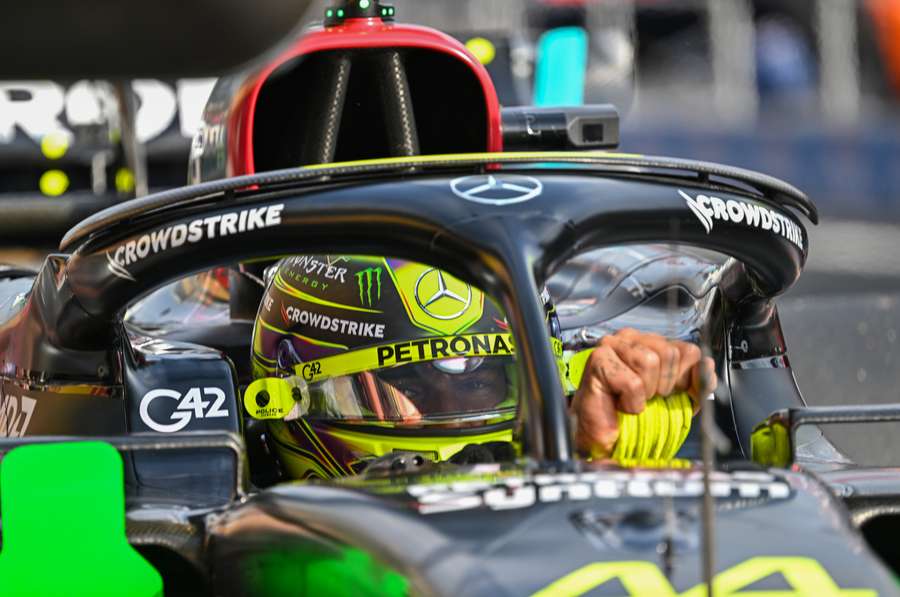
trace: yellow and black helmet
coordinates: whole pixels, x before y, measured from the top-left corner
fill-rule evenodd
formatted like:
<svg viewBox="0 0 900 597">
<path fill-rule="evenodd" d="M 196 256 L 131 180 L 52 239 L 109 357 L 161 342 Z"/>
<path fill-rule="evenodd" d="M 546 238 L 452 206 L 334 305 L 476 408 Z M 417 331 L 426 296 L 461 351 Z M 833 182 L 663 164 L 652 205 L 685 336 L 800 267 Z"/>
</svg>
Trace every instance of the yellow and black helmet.
<svg viewBox="0 0 900 597">
<path fill-rule="evenodd" d="M 319 255 L 303 255 L 283 259 L 270 278 L 256 320 L 252 342 L 254 382 L 247 389 L 243 402 L 253 418 L 270 420 L 270 437 L 286 472 L 296 478 L 337 476 L 361 471 L 372 459 L 398 452 L 411 452 L 436 461 L 447 460 L 471 444 L 510 443 L 518 398 L 513 362 L 515 346 L 504 314 L 482 291 L 434 267 L 406 260 L 378 257 Z M 559 330 L 551 306 L 547 308 L 552 331 Z M 557 354 L 562 353 L 558 340 L 553 339 Z"/>
</svg>

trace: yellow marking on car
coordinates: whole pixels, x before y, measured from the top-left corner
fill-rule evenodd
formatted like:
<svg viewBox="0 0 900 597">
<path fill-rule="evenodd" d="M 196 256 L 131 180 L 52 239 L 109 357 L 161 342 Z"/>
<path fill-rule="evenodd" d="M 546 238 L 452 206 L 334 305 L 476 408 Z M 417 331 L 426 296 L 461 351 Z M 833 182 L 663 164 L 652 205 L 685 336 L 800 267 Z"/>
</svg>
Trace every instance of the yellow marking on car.
<svg viewBox="0 0 900 597">
<path fill-rule="evenodd" d="M 536 152 L 520 151 L 518 152 L 489 152 L 454 154 L 442 154 L 422 156 L 408 156 L 360 160 L 303 166 L 304 169 L 329 169 L 347 167 L 358 167 L 382 165 L 392 165 L 419 164 L 424 165 L 451 162 L 480 161 L 491 161 L 497 163 L 519 163 L 523 160 L 532 159 L 536 162 L 552 162 L 556 159 L 567 161 L 580 158 L 585 159 L 607 158 L 612 159 L 632 159 L 645 157 L 641 154 L 598 151 L 549 152 Z"/>
<path fill-rule="evenodd" d="M 744 561 L 715 575 L 712 582 L 712 595 L 738 595 L 745 588 L 773 574 L 781 574 L 792 590 L 756 590 L 745 593 L 757 597 L 788 597 L 792 596 L 841 597 L 878 597 L 875 590 L 865 588 L 841 589 L 821 564 L 814 559 L 803 557 L 779 556 L 759 556 Z M 679 594 L 656 564 L 645 561 L 617 561 L 592 563 L 576 570 L 535 593 L 531 597 L 578 597 L 617 578 L 629 597 L 705 597 L 708 591 L 705 582 Z"/>
</svg>

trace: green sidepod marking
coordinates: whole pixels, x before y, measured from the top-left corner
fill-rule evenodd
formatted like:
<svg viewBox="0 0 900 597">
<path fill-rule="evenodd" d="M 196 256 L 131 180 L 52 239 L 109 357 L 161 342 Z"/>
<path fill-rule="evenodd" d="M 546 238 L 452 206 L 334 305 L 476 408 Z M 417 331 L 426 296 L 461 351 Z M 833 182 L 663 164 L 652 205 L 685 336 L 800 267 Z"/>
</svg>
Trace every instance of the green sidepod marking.
<svg viewBox="0 0 900 597">
<path fill-rule="evenodd" d="M 275 549 L 248 557 L 247 565 L 243 566 L 243 584 L 248 593 L 274 597 L 304 595 L 326 595 L 334 597 L 382 597 L 400 597 L 410 594 L 409 581 L 402 575 L 383 565 L 365 552 L 355 548 L 345 547 L 337 549 L 311 544 L 305 548 Z"/>
<path fill-rule="evenodd" d="M 863 588 L 841 589 L 819 562 L 811 558 L 782 556 L 763 556 L 749 559 L 717 574 L 712 581 L 713 594 L 722 597 L 737 595 L 750 595 L 756 597 L 877 597 L 876 590 Z M 531 597 L 574 597 L 582 595 L 612 580 L 619 580 L 629 597 L 707 597 L 707 586 L 702 583 L 682 593 L 677 593 L 658 566 L 649 561 L 618 561 L 589 564 L 563 577 L 536 593 Z M 780 573 L 792 590 L 766 590 L 743 592 L 744 588 L 775 573 Z"/>
<path fill-rule="evenodd" d="M 0 462 L 0 502 L 3 542 L 0 554 L 0 596 L 24 595 L 46 597 L 89 595 L 97 597 L 154 597 L 163 595 L 163 582 L 160 575 L 127 541 L 125 531 L 125 506 L 122 458 L 111 445 L 100 442 L 69 442 L 63 443 L 20 446 L 10 451 Z"/>
</svg>

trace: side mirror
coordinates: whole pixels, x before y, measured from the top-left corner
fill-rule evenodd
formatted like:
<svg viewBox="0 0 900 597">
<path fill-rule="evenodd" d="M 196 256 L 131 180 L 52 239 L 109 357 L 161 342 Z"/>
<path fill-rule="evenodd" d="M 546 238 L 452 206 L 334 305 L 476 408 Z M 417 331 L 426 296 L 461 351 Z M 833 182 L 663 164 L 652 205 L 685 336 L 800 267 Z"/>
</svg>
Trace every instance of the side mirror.
<svg viewBox="0 0 900 597">
<path fill-rule="evenodd" d="M 619 116 L 615 107 L 608 104 L 567 107 L 517 107 L 503 108 L 501 113 L 504 150 L 509 151 L 532 151 L 608 149 L 617 147 L 619 143 Z"/>
<path fill-rule="evenodd" d="M 755 427 L 751 435 L 751 459 L 758 464 L 786 468 L 798 459 L 798 450 L 797 431 L 801 426 L 811 425 L 865 423 L 878 423 L 900 421 L 900 403 L 841 406 L 804 407 L 792 408 L 776 411 Z"/>
</svg>

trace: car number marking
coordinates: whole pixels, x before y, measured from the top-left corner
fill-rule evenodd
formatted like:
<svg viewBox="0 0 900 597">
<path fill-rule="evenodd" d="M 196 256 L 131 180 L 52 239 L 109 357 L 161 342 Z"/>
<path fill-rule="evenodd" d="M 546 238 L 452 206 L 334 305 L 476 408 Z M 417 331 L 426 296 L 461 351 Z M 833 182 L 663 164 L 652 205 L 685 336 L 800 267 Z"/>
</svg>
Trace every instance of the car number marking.
<svg viewBox="0 0 900 597">
<path fill-rule="evenodd" d="M 816 560 L 804 557 L 761 556 L 749 559 L 717 574 L 713 579 L 711 593 L 719 595 L 751 594 L 756 597 L 781 597 L 809 595 L 820 597 L 876 597 L 876 590 L 862 588 L 842 589 L 838 586 L 825 568 Z M 650 595 L 657 597 L 702 597 L 707 594 L 706 585 L 702 583 L 682 593 L 678 593 L 656 564 L 646 561 L 615 561 L 589 564 L 568 574 L 532 595 L 532 597 L 573 597 L 582 595 L 617 578 L 629 596 Z M 787 590 L 742 592 L 745 588 L 776 573 L 780 573 L 791 588 Z"/>
<path fill-rule="evenodd" d="M 0 401 L 0 437 L 23 437 L 27 430 L 35 408 L 36 400 L 24 395 L 18 396 L 11 394 L 6 394 Z"/>
</svg>

